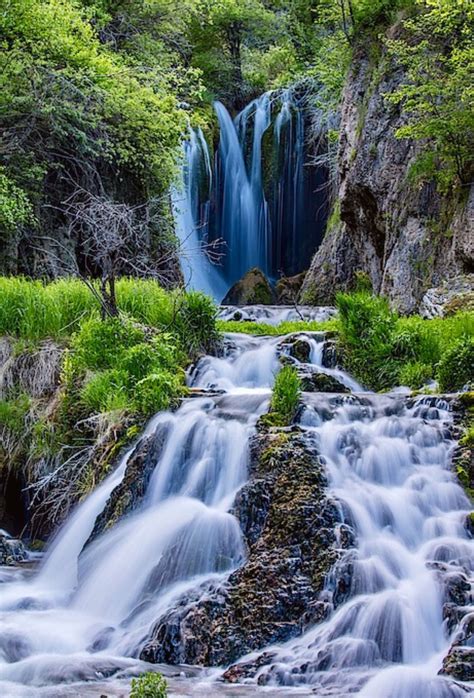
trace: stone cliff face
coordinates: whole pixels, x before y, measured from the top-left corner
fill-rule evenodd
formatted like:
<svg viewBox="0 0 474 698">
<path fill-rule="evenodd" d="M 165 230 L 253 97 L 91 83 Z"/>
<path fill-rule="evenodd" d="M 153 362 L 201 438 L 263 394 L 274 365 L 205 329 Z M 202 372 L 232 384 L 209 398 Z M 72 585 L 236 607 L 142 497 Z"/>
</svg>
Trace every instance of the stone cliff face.
<svg viewBox="0 0 474 698">
<path fill-rule="evenodd" d="M 428 288 L 438 285 L 445 279 L 474 271 L 474 186 L 452 196 L 440 196 L 434 183 L 416 184 L 409 181 L 410 168 L 421 152 L 420 146 L 409 140 L 396 138 L 395 133 L 405 120 L 399 109 L 385 101 L 384 94 L 394 91 L 403 80 L 403 72 L 392 65 L 383 53 L 374 61 L 363 47 L 355 52 L 343 95 L 338 163 L 338 187 L 325 239 L 315 255 L 303 287 L 303 297 L 318 303 L 332 302 L 336 290 L 351 288 L 357 269 L 368 273 L 375 290 L 388 296 L 394 306 L 402 312 L 412 312 L 417 309 L 423 295 Z"/>
</svg>

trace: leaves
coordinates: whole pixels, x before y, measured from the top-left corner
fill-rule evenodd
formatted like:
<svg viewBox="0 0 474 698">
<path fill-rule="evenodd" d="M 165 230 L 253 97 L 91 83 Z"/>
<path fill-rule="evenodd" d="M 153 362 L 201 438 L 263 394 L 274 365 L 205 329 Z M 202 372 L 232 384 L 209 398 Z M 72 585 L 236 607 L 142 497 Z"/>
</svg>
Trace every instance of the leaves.
<svg viewBox="0 0 474 698">
<path fill-rule="evenodd" d="M 407 123 L 396 131 L 399 138 L 410 138 L 420 141 L 427 141 L 431 154 L 424 154 L 413 172 L 419 177 L 435 178 L 443 191 L 456 182 L 464 184 L 471 180 L 474 166 L 473 154 L 474 144 L 474 84 L 472 78 L 474 71 L 474 49 L 471 38 L 474 27 L 474 9 L 467 4 L 444 0 L 440 3 L 429 0 L 417 0 L 417 14 L 403 23 L 405 33 L 403 38 L 387 41 L 387 46 L 393 59 L 405 68 L 406 81 L 391 94 L 386 95 L 387 100 L 402 107 Z"/>
</svg>

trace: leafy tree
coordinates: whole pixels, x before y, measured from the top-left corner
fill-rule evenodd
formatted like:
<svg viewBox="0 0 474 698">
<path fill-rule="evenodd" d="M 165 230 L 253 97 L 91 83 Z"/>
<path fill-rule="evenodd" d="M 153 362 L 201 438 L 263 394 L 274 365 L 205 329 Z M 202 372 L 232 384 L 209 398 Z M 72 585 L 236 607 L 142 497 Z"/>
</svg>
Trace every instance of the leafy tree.
<svg viewBox="0 0 474 698">
<path fill-rule="evenodd" d="M 264 3 L 259 0 L 196 0 L 190 28 L 190 34 L 193 44 L 193 64 L 201 70 L 206 84 L 213 87 L 219 95 L 241 104 L 246 90 L 243 72 L 243 57 L 244 47 L 263 49 L 271 44 L 272 31 L 275 27 L 275 15 L 265 7 Z"/>
<path fill-rule="evenodd" d="M 467 185 L 472 179 L 474 164 L 474 88 L 472 78 L 474 71 L 474 48 L 472 42 L 474 27 L 474 8 L 472 4 L 450 0 L 417 0 L 417 14 L 403 23 L 404 37 L 387 42 L 393 58 L 405 67 L 407 79 L 404 84 L 392 94 L 386 96 L 388 100 L 401 106 L 406 116 L 407 123 L 398 130 L 397 137 L 410 138 L 426 143 L 426 150 L 414 169 L 414 174 L 420 177 L 436 178 L 441 189 L 446 189 L 456 181 Z"/>
<path fill-rule="evenodd" d="M 5 164 L 5 176 L 24 192 L 36 212 L 40 223 L 34 244 L 39 245 L 44 231 L 50 232 L 69 223 L 62 202 L 79 191 L 86 192 L 86 196 L 104 196 L 115 201 L 145 204 L 151 198 L 158 199 L 167 192 L 176 171 L 180 141 L 187 122 L 185 112 L 180 108 L 175 86 L 166 70 L 155 63 L 145 68 L 143 62 L 132 53 L 122 55 L 117 48 L 122 42 L 109 40 L 111 34 L 102 35 L 104 28 L 114 22 L 105 4 L 85 7 L 74 0 L 11 0 L 0 16 L 0 34 L 2 41 L 0 56 L 0 154 Z M 16 215 L 16 223 L 20 226 L 26 222 L 25 216 Z M 161 206 L 165 216 L 166 203 Z"/>
</svg>

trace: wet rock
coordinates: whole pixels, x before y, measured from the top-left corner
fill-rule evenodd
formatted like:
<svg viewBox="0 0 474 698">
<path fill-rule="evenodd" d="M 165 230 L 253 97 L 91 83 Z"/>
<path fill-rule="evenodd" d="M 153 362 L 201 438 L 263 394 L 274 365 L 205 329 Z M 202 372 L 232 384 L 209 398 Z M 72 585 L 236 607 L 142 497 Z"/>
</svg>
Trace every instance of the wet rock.
<svg viewBox="0 0 474 698">
<path fill-rule="evenodd" d="M 311 351 L 311 347 L 309 343 L 306 339 L 302 338 L 297 338 L 290 346 L 290 355 L 302 363 L 309 363 L 310 359 Z"/>
<path fill-rule="evenodd" d="M 323 346 L 322 359 L 322 365 L 327 368 L 336 368 L 339 362 L 337 343 L 333 339 L 325 342 Z"/>
<path fill-rule="evenodd" d="M 284 277 L 278 280 L 276 284 L 275 289 L 278 304 L 285 305 L 293 305 L 297 301 L 307 272 L 305 271 L 291 277 Z"/>
<path fill-rule="evenodd" d="M 24 636 L 11 630 L 3 630 L 0 636 L 0 655 L 4 661 L 11 663 L 17 662 L 28 657 L 32 650 L 32 649 Z"/>
<path fill-rule="evenodd" d="M 443 667 L 439 674 L 446 674 L 458 680 L 465 681 L 470 681 L 474 680 L 474 648 L 466 647 L 453 647 L 443 662 Z"/>
<path fill-rule="evenodd" d="M 255 660 L 234 665 L 225 671 L 223 675 L 224 680 L 230 683 L 237 683 L 246 678 L 254 677 L 258 669 L 272 662 L 275 656 L 275 653 L 269 652 L 264 652 L 255 659 Z"/>
<path fill-rule="evenodd" d="M 0 530 L 0 565 L 15 565 L 28 559 L 28 554 L 23 544 L 20 540 L 10 537 L 8 533 L 5 531 Z"/>
<path fill-rule="evenodd" d="M 468 603 L 471 590 L 471 585 L 465 574 L 459 573 L 451 573 L 444 576 L 445 597 L 448 602 L 462 606 Z"/>
<path fill-rule="evenodd" d="M 443 666 L 439 674 L 447 674 L 456 679 L 464 681 L 470 681 L 474 680 L 474 612 L 470 612 L 464 613 L 454 638 L 450 649 L 443 661 Z M 463 610 L 458 608 L 458 613 Z"/>
<path fill-rule="evenodd" d="M 343 393 L 350 393 L 350 390 L 332 375 L 304 370 L 299 372 L 301 383 L 301 389 L 305 392 Z"/>
<path fill-rule="evenodd" d="M 275 301 L 275 294 L 268 280 L 260 269 L 254 267 L 244 275 L 241 280 L 235 283 L 228 292 L 222 302 L 223 305 L 272 305 Z"/>
<path fill-rule="evenodd" d="M 105 507 L 97 519 L 88 542 L 90 542 L 106 529 L 137 508 L 145 495 L 151 476 L 155 467 L 166 436 L 167 425 L 163 424 L 152 436 L 140 439 L 129 459 L 123 480 L 112 492 Z"/>
<path fill-rule="evenodd" d="M 256 436 L 252 445 L 251 478 L 236 498 L 233 512 L 241 524 L 248 548 L 248 556 L 244 565 L 230 574 L 225 584 L 217 589 L 205 589 L 198 598 L 184 598 L 178 606 L 156 622 L 141 654 L 142 659 L 155 662 L 219 665 L 231 664 L 240 656 L 274 642 L 283 642 L 300 634 L 310 621 L 308 612 L 319 600 L 325 577 L 337 557 L 335 546 L 335 507 L 326 497 L 326 476 L 317 452 L 300 432 L 271 433 L 265 430 Z M 228 677 L 231 681 L 254 669 L 250 668 L 234 668 Z M 313 616 L 315 620 L 324 616 L 321 606 Z"/>
</svg>

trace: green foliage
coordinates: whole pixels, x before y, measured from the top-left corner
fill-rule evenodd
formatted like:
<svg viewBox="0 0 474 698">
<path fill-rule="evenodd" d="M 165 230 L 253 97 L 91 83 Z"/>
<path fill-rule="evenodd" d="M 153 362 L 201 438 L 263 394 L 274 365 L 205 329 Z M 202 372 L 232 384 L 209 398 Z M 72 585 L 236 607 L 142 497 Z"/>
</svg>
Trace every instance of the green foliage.
<svg viewBox="0 0 474 698">
<path fill-rule="evenodd" d="M 387 300 L 381 297 L 373 296 L 365 292 L 357 292 L 353 294 L 341 293 L 337 294 L 336 303 L 339 310 L 341 333 L 341 338 L 346 354 L 348 368 L 363 384 L 372 389 L 389 388 L 396 380 L 396 366 L 391 354 L 392 345 L 391 341 L 396 325 L 396 317 L 389 309 Z"/>
<path fill-rule="evenodd" d="M 7 334 L 21 338 L 37 340 L 46 337 L 59 337 L 67 335 L 79 326 L 80 320 L 98 310 L 99 306 L 85 285 L 80 280 L 59 280 L 47 286 L 39 281 L 33 281 L 20 277 L 0 277 L 0 334 Z"/>
<path fill-rule="evenodd" d="M 301 386 L 299 377 L 296 368 L 292 366 L 284 366 L 276 376 L 271 399 L 271 412 L 272 418 L 276 418 L 275 424 L 278 423 L 285 425 L 291 424 L 296 414 L 299 402 L 301 390 Z"/>
<path fill-rule="evenodd" d="M 73 336 L 71 346 L 77 364 L 86 369 L 101 369 L 110 368 L 118 362 L 126 348 L 132 347 L 144 340 L 144 332 L 129 322 L 125 322 L 117 318 L 105 320 L 95 317 L 83 322 L 78 333 Z"/>
<path fill-rule="evenodd" d="M 32 206 L 27 194 L 13 182 L 6 172 L 5 168 L 0 165 L 0 235 L 2 232 L 9 234 L 13 233 L 20 227 L 26 223 L 33 221 L 33 211 Z"/>
<path fill-rule="evenodd" d="M 192 64 L 202 72 L 204 82 L 212 94 L 231 101 L 236 98 L 241 100 L 250 87 L 244 80 L 253 80 L 255 84 L 260 81 L 253 73 L 258 72 L 252 64 L 259 62 L 254 59 L 271 46 L 276 26 L 276 16 L 265 7 L 265 3 L 260 0 L 195 0 L 190 14 L 189 35 L 193 45 Z M 247 58 L 251 57 L 249 70 L 245 68 L 245 53 L 248 48 Z"/>
<path fill-rule="evenodd" d="M 2 67 L 2 113 L 6 113 L 7 126 L 17 119 L 16 129 L 28 118 L 37 119 L 36 130 L 49 129 L 51 137 L 31 144 L 35 164 L 42 163 L 58 146 L 91 157 L 115 158 L 121 165 L 132 167 L 154 179 L 156 188 L 160 190 L 168 185 L 174 169 L 176 147 L 185 124 L 166 79 L 166 73 L 153 68 L 144 75 L 140 66 L 112 51 L 101 43 L 96 29 L 89 20 L 90 16 L 75 0 L 11 0 L 0 18 L 0 33 L 6 41 Z"/>
<path fill-rule="evenodd" d="M 338 325 L 337 319 L 332 319 L 323 322 L 311 321 L 286 321 L 282 322 L 277 325 L 272 325 L 264 323 L 249 321 L 217 321 L 217 329 L 221 332 L 229 332 L 242 333 L 260 336 L 272 336 L 283 335 L 298 332 L 316 332 L 321 331 L 332 332 L 337 331 Z"/>
<path fill-rule="evenodd" d="M 71 345 L 73 366 L 76 374 L 80 376 L 87 370 L 94 370 L 92 376 L 86 375 L 86 381 L 80 391 L 80 398 L 87 410 L 94 412 L 106 412 L 114 410 L 127 410 L 147 416 L 171 406 L 184 392 L 184 372 L 181 366 L 186 354 L 179 350 L 172 335 L 166 333 L 146 341 L 143 330 L 129 322 L 116 319 L 101 320 L 97 318 L 92 318 L 84 322 L 80 330 L 72 339 Z"/>
<path fill-rule="evenodd" d="M 83 327 L 82 341 L 87 342 L 85 327 L 91 327 L 91 340 L 101 331 L 110 333 L 109 337 L 102 337 L 96 351 L 100 353 L 102 345 L 109 347 L 107 351 L 114 351 L 114 333 L 131 332 L 130 346 L 143 338 L 143 331 L 130 323 L 102 326 L 98 319 L 99 303 L 82 281 L 75 279 L 62 279 L 48 284 L 19 277 L 0 277 L 0 335 L 9 335 L 28 340 L 38 340 L 46 337 L 65 338 Z M 214 346 L 219 337 L 216 327 L 216 308 L 211 299 L 198 292 L 184 293 L 180 291 L 167 292 L 154 281 L 124 278 L 116 282 L 117 297 L 119 310 L 131 319 L 173 335 L 182 351 L 192 356 L 197 353 L 207 351 Z M 96 356 L 98 362 L 103 364 L 106 359 Z M 89 345 L 84 351 L 95 351 Z M 96 366 L 95 357 L 92 362 Z"/>
<path fill-rule="evenodd" d="M 474 10 L 471 4 L 446 0 L 416 0 L 417 13 L 404 21 L 404 34 L 402 38 L 389 40 L 388 45 L 391 55 L 405 67 L 407 81 L 393 93 L 386 96 L 389 101 L 401 105 L 407 117 L 407 123 L 397 131 L 397 137 L 410 138 L 426 143 L 427 147 L 411 170 L 410 177 L 418 179 L 435 179 L 443 192 L 455 182 L 466 184 L 472 177 L 474 162 L 472 155 L 474 148 L 474 112 L 472 108 L 474 93 L 472 78 L 474 67 L 474 49 L 472 43 L 472 34 L 474 30 Z"/>
<path fill-rule="evenodd" d="M 200 292 L 190 292 L 184 295 L 180 294 L 176 302 L 176 312 L 172 326 L 185 350 L 189 355 L 194 357 L 201 353 L 207 353 L 214 349 L 219 337 L 216 327 L 217 309 L 211 298 Z"/>
<path fill-rule="evenodd" d="M 474 381 L 474 336 L 459 339 L 444 353 L 439 363 L 437 375 L 440 385 L 441 391 L 452 392 L 461 390 L 467 385 L 473 385 Z"/>
<path fill-rule="evenodd" d="M 7 400 L 0 400 L 0 428 L 3 427 L 14 433 L 19 435 L 23 433 L 25 429 L 25 419 L 28 413 L 30 406 L 30 400 L 28 396 L 24 394 L 20 394 Z"/>
<path fill-rule="evenodd" d="M 132 679 L 131 686 L 130 698 L 164 698 L 168 695 L 167 686 L 167 682 L 161 674 L 153 672 L 148 672 L 137 678 Z"/>
<path fill-rule="evenodd" d="M 65 352 L 61 380 L 63 390 L 61 409 L 62 413 L 101 412 L 125 410 L 147 416 L 174 404 L 185 391 L 184 365 L 200 353 L 210 351 L 220 338 L 215 322 L 216 308 L 208 297 L 200 293 L 166 292 L 154 282 L 128 279 L 117 280 L 118 307 L 124 312 L 120 318 L 101 320 L 98 314 L 98 302 L 83 283 L 77 280 L 62 280 L 48 284 L 19 277 L 13 278 L 0 277 L 0 335 L 8 334 L 18 337 L 21 345 L 47 337 L 59 338 L 69 343 L 69 351 Z"/>
<path fill-rule="evenodd" d="M 126 372 L 119 369 L 108 369 L 94 374 L 88 379 L 80 391 L 80 395 L 83 405 L 92 413 L 99 413 L 108 412 L 114 410 L 124 410 L 131 406 L 127 388 L 128 380 L 128 376 Z"/>
<path fill-rule="evenodd" d="M 433 376 L 433 369 L 432 365 L 423 363 L 419 361 L 413 361 L 402 366 L 399 372 L 399 381 L 401 385 L 416 389 L 420 388 L 426 384 Z"/>
<path fill-rule="evenodd" d="M 177 399 L 185 393 L 184 384 L 184 372 L 178 369 L 174 374 L 168 370 L 159 370 L 148 375 L 136 384 L 134 391 L 134 401 L 139 412 L 146 415 L 151 415 L 157 412 L 168 408 L 176 403 Z"/>
<path fill-rule="evenodd" d="M 442 390 L 460 390 L 472 377 L 474 363 L 471 352 L 474 335 L 474 313 L 464 312 L 445 318 L 426 320 L 418 316 L 400 318 L 389 309 L 387 301 L 364 292 L 337 295 L 337 305 L 339 309 L 340 337 L 344 352 L 345 365 L 361 383 L 372 390 L 383 390 L 402 384 L 417 388 L 431 379 L 438 378 Z M 456 371 L 452 368 L 453 362 L 459 366 Z"/>
</svg>

